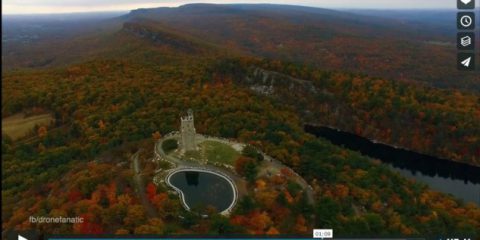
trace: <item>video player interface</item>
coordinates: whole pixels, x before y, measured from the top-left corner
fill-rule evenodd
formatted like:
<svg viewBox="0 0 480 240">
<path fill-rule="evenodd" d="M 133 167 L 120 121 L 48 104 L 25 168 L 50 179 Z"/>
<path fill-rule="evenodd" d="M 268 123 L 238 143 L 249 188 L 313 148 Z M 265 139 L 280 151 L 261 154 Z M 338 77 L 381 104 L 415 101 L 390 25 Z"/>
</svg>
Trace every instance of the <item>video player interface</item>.
<svg viewBox="0 0 480 240">
<path fill-rule="evenodd" d="M 75 0 L 4 0 L 2 8 L 2 240 L 237 239 L 407 239 L 468 240 L 480 239 L 480 2 L 476 0 L 373 0 L 357 1 L 349 0 L 217 1 Z"/>
</svg>

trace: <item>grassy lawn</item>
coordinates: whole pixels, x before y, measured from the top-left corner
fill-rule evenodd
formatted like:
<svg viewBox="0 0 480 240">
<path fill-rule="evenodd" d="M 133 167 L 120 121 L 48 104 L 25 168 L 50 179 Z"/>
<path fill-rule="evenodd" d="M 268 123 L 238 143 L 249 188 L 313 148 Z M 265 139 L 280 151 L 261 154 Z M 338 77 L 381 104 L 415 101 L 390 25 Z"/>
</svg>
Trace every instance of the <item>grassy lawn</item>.
<svg viewBox="0 0 480 240">
<path fill-rule="evenodd" d="M 214 141 L 206 141 L 202 143 L 201 142 L 200 146 L 203 150 L 203 152 L 208 160 L 208 161 L 222 163 L 222 164 L 226 164 L 233 165 L 235 161 L 240 155 L 240 153 L 230 146 L 226 144 Z"/>
<path fill-rule="evenodd" d="M 184 156 L 184 159 L 189 160 L 193 158 L 195 160 L 200 161 L 200 162 L 204 160 L 204 159 L 200 151 L 187 151 Z"/>
<path fill-rule="evenodd" d="M 28 117 L 25 117 L 24 114 L 17 114 L 12 116 L 2 119 L 2 133 L 7 135 L 14 140 L 18 139 L 26 135 L 33 129 L 35 125 L 44 126 L 48 126 L 55 119 L 49 114 L 45 114 Z"/>
</svg>

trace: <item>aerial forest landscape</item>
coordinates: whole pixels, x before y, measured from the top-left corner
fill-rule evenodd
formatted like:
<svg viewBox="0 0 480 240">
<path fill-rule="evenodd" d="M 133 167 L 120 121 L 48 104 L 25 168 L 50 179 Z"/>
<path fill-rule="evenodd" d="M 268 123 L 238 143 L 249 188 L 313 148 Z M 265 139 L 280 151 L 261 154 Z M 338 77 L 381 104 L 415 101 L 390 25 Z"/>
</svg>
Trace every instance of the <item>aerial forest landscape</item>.
<svg viewBox="0 0 480 240">
<path fill-rule="evenodd" d="M 337 237 L 435 237 L 450 234 L 480 239 L 480 75 L 478 71 L 464 72 L 457 70 L 455 10 L 340 10 L 290 5 L 264 4 L 198 4 L 174 7 L 142 8 L 123 13 L 40 15 L 2 15 L 2 237 L 7 230 L 35 230 L 42 234 L 135 234 L 233 236 L 301 236 L 311 238 L 313 228 L 332 229 Z M 31 222 L 31 217 L 81 217 L 83 222 L 68 224 Z"/>
</svg>

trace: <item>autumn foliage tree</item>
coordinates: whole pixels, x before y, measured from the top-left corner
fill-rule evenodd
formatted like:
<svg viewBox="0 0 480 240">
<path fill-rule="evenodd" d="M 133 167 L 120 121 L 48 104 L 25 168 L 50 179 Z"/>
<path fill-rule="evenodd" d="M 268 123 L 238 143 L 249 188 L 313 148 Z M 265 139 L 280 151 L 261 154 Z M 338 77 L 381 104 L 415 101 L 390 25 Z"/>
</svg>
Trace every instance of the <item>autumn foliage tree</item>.
<svg viewBox="0 0 480 240">
<path fill-rule="evenodd" d="M 155 197 L 157 192 L 157 188 L 154 183 L 153 185 L 153 183 L 151 183 L 151 182 L 147 184 L 146 191 L 147 196 L 150 201 L 153 201 Z"/>
<path fill-rule="evenodd" d="M 240 175 L 245 177 L 249 182 L 253 182 L 255 180 L 257 172 L 257 164 L 256 160 L 248 157 L 242 156 L 240 156 L 235 162 L 235 171 Z"/>
</svg>

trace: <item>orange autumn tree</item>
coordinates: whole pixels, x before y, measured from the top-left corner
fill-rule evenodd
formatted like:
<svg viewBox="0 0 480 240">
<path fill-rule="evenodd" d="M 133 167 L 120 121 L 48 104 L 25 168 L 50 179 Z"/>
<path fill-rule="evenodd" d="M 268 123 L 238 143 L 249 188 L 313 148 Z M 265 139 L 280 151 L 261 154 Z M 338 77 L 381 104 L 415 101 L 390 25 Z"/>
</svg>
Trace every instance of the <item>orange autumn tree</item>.
<svg viewBox="0 0 480 240">
<path fill-rule="evenodd" d="M 279 235 L 280 233 L 276 228 L 272 226 L 273 227 L 270 227 L 268 231 L 265 233 L 268 235 Z"/>
<path fill-rule="evenodd" d="M 161 137 L 161 135 L 159 131 L 154 131 L 156 132 L 152 133 L 152 138 L 155 140 L 159 140 Z"/>
<path fill-rule="evenodd" d="M 39 127 L 37 132 L 38 136 L 38 137 L 42 138 L 46 136 L 48 132 L 47 128 L 48 127 L 43 126 Z"/>
<path fill-rule="evenodd" d="M 154 184 L 150 182 L 147 186 L 146 189 L 146 193 L 149 200 L 152 201 L 156 195 L 157 188 Z"/>
</svg>

